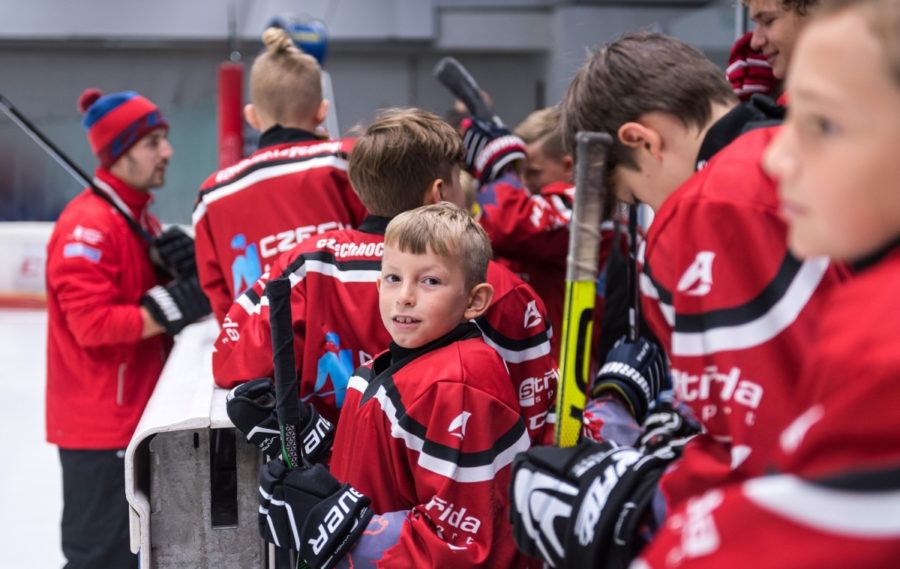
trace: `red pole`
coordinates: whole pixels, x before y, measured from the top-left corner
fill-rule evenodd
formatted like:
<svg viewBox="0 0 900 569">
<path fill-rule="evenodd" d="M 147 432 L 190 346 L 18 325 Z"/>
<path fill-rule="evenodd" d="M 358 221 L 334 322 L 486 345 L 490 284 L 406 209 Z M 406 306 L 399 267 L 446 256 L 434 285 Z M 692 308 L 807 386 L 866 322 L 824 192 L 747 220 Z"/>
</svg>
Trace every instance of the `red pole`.
<svg viewBox="0 0 900 569">
<path fill-rule="evenodd" d="M 234 164 L 244 157 L 242 110 L 243 71 L 243 63 L 229 61 L 221 63 L 218 68 L 218 105 L 219 167 L 223 168 Z"/>
</svg>

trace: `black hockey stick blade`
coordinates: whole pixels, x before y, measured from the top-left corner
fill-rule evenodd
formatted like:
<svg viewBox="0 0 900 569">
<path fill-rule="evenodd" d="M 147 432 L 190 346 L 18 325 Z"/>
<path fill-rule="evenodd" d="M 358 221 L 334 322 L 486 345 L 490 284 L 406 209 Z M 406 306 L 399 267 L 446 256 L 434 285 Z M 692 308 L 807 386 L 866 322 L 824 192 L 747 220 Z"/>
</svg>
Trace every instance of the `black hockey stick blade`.
<svg viewBox="0 0 900 569">
<path fill-rule="evenodd" d="M 452 57 L 444 57 L 436 65 L 433 72 L 434 77 L 442 84 L 456 97 L 463 102 L 473 116 L 488 121 L 494 121 L 494 114 L 482 95 L 481 90 L 472 76 L 459 61 Z"/>
</svg>

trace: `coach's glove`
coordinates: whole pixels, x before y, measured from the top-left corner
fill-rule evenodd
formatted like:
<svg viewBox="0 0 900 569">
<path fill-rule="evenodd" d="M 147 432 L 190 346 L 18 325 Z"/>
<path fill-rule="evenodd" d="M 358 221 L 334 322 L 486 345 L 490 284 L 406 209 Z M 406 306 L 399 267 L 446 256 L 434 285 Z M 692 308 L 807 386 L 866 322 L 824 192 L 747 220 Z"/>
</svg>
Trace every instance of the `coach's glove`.
<svg viewBox="0 0 900 569">
<path fill-rule="evenodd" d="M 682 404 L 672 401 L 670 397 L 659 402 L 645 420 L 642 426 L 643 431 L 636 444 L 641 452 L 652 454 L 664 459 L 672 460 L 681 456 L 682 449 L 692 437 L 701 431 L 701 427 L 688 409 Z"/>
<path fill-rule="evenodd" d="M 664 352 L 654 343 L 641 337 L 635 342 L 629 342 L 623 336 L 608 353 L 606 360 L 594 380 L 590 390 L 591 397 L 597 397 L 606 391 L 614 391 L 622 397 L 638 422 L 643 422 L 650 404 L 656 399 L 668 375 L 668 362 Z"/>
<path fill-rule="evenodd" d="M 620 447 L 610 442 L 599 443 L 584 441 L 574 448 L 537 447 L 518 455 L 513 463 L 510 513 L 515 541 L 520 550 L 529 555 L 542 559 L 552 567 L 602 567 L 606 569 L 626 568 L 644 544 L 638 537 L 638 531 L 648 511 L 666 461 L 652 455 L 645 455 L 630 447 Z"/>
<path fill-rule="evenodd" d="M 174 335 L 178 333 L 186 326 L 211 312 L 211 308 L 208 300 L 201 289 L 197 276 L 193 275 L 187 278 L 174 280 L 165 286 L 159 285 L 155 286 L 146 292 L 140 302 L 148 311 L 153 319 L 163 327 L 169 335 Z"/>
<path fill-rule="evenodd" d="M 196 273 L 196 265 L 194 239 L 188 235 L 179 227 L 173 225 L 167 229 L 153 240 L 151 246 L 151 257 L 155 258 L 157 263 L 174 277 L 179 278 L 184 278 Z"/>
<path fill-rule="evenodd" d="M 463 142 L 466 149 L 465 165 L 468 172 L 472 174 L 481 184 L 486 184 L 495 179 L 503 170 L 507 166 L 516 160 L 522 160 L 526 158 L 524 141 L 499 122 L 490 122 L 474 117 L 470 117 L 463 120 L 461 125 L 463 129 Z"/>
<path fill-rule="evenodd" d="M 731 48 L 726 74 L 735 94 L 743 101 L 749 100 L 752 95 L 757 93 L 769 95 L 773 93 L 777 84 L 777 79 L 773 76 L 772 68 L 765 55 L 751 47 L 752 32 L 748 32 L 736 41 Z"/>
<path fill-rule="evenodd" d="M 226 411 L 234 426 L 245 435 L 248 442 L 256 445 L 271 458 L 280 457 L 281 449 L 280 431 L 276 411 L 276 395 L 272 379 L 262 378 L 238 385 L 226 395 Z M 296 431 L 301 442 L 301 451 L 308 462 L 315 463 L 321 462 L 328 454 L 331 448 L 335 430 L 333 424 L 319 414 L 313 406 L 299 401 L 301 419 Z"/>
<path fill-rule="evenodd" d="M 373 514 L 369 505 L 371 500 L 348 484 L 341 485 L 323 465 L 289 470 L 280 457 L 261 466 L 259 493 L 259 526 L 261 537 L 277 546 L 295 550 L 314 569 L 331 569 L 340 561 L 366 528 Z"/>
</svg>

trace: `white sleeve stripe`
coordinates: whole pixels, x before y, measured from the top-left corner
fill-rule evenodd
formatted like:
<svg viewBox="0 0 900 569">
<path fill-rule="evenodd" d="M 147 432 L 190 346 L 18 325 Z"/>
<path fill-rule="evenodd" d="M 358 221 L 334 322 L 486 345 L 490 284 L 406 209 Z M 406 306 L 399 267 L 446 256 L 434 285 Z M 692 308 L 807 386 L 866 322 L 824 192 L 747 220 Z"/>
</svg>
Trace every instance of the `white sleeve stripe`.
<svg viewBox="0 0 900 569">
<path fill-rule="evenodd" d="M 192 221 L 195 227 L 205 214 L 209 204 L 243 190 L 262 181 L 315 168 L 329 166 L 342 170 L 347 170 L 347 162 L 342 158 L 335 156 L 324 156 L 316 158 L 284 164 L 278 164 L 258 169 L 242 177 L 230 184 L 222 186 L 203 195 L 192 215 Z"/>
<path fill-rule="evenodd" d="M 815 485 L 791 475 L 781 475 L 755 479 L 744 483 L 742 490 L 749 500 L 762 507 L 803 525 L 831 533 L 867 538 L 900 538 L 900 491 L 865 492 L 838 490 Z"/>
<path fill-rule="evenodd" d="M 498 472 L 510 464 L 518 453 L 525 451 L 531 446 L 527 430 L 523 429 L 520 437 L 510 446 L 498 453 L 490 464 L 468 467 L 429 454 L 424 449 L 426 441 L 420 437 L 404 429 L 399 420 L 397 410 L 388 396 L 383 386 L 379 386 L 374 398 L 378 403 L 391 426 L 391 435 L 395 438 L 402 440 L 408 449 L 415 451 L 419 453 L 418 463 L 422 468 L 461 483 L 474 483 L 492 480 Z M 353 375 L 348 382 L 348 388 L 363 392 L 368 384 L 361 378 Z"/>
<path fill-rule="evenodd" d="M 785 293 L 767 312 L 748 322 L 736 325 L 719 327 L 697 332 L 673 332 L 672 341 L 672 356 L 704 356 L 722 351 L 746 349 L 765 343 L 782 332 L 795 322 L 800 313 L 804 309 L 825 275 L 829 265 L 828 258 L 814 258 L 804 262 Z"/>
<path fill-rule="evenodd" d="M 545 356 L 550 353 L 551 349 L 550 342 L 546 341 L 535 346 L 523 349 L 517 350 L 508 349 L 501 346 L 485 334 L 481 334 L 484 341 L 499 354 L 504 361 L 513 364 L 517 364 L 538 359 Z"/>
</svg>

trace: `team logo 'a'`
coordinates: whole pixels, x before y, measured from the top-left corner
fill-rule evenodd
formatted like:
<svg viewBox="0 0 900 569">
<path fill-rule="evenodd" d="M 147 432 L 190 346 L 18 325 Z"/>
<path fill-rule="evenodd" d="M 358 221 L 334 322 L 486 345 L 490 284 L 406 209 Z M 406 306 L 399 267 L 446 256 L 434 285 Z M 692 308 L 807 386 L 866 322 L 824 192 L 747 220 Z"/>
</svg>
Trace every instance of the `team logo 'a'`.
<svg viewBox="0 0 900 569">
<path fill-rule="evenodd" d="M 526 329 L 538 326 L 542 321 L 542 317 L 536 306 L 536 301 L 532 300 L 527 305 L 525 312 L 523 325 Z"/>
<path fill-rule="evenodd" d="M 709 293 L 713 284 L 712 273 L 712 265 L 715 257 L 715 253 L 710 251 L 701 251 L 697 255 L 694 261 L 682 276 L 677 285 L 677 290 L 688 295 L 697 296 L 703 296 Z"/>
<path fill-rule="evenodd" d="M 448 432 L 453 436 L 464 439 L 467 423 L 472 413 L 464 411 L 462 413 L 452 420 L 448 428 Z"/>
</svg>

